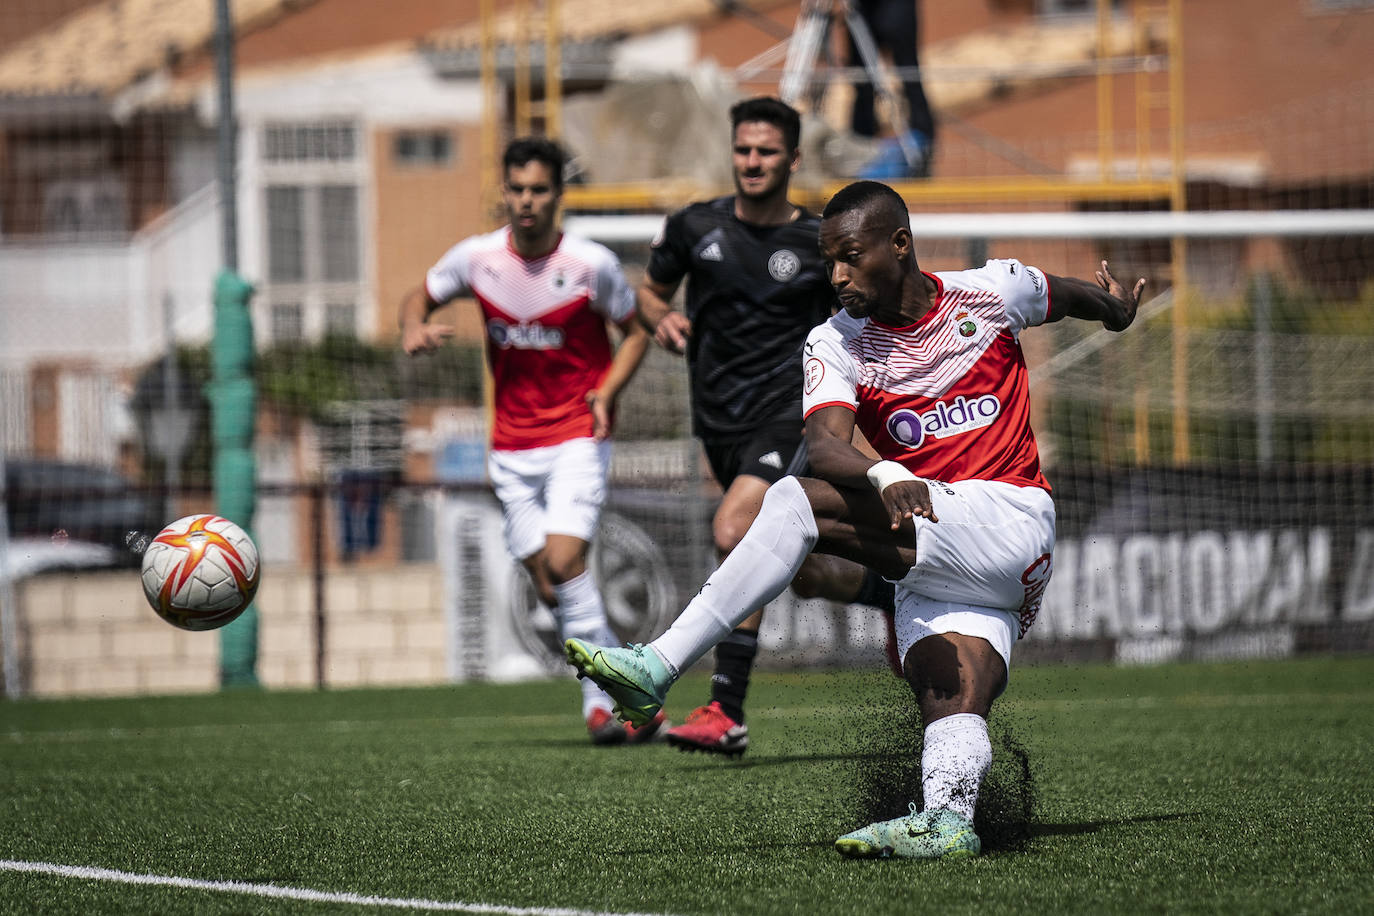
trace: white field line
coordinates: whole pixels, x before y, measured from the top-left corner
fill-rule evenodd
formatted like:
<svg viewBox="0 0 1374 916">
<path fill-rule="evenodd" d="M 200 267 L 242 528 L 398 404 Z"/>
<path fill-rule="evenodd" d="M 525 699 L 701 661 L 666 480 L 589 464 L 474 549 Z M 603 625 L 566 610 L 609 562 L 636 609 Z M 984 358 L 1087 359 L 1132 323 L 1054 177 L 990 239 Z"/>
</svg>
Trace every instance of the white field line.
<svg viewBox="0 0 1374 916">
<path fill-rule="evenodd" d="M 454 729 L 504 729 L 516 724 L 526 727 L 557 727 L 581 722 L 571 715 L 532 714 L 499 716 L 394 718 L 382 720 L 337 720 L 322 722 L 270 722 L 203 725 L 97 728 L 51 731 L 44 730 L 24 731 L 13 729 L 0 734 L 0 739 L 12 744 L 71 743 L 178 736 L 211 738 L 246 731 L 297 731 L 309 727 L 338 732 L 363 731 L 398 726 L 409 727 L 426 725 Z M 1001 701 L 998 707 L 1006 710 L 1061 711 L 1104 709 L 1157 709 L 1273 707 L 1335 702 L 1358 704 L 1374 703 L 1374 691 L 1330 693 L 1232 694 L 1186 694 L 1165 697 L 1145 695 L 1084 699 L 1020 698 L 1009 696 Z M 817 716 L 843 718 L 868 705 L 861 701 L 849 705 L 757 707 L 750 715 L 760 719 L 803 719 Z"/>
<path fill-rule="evenodd" d="M 509 916 L 650 916 L 646 914 L 545 907 L 519 907 L 490 904 L 408 898 L 396 898 L 322 891 L 269 884 L 204 880 L 173 876 L 134 873 L 104 868 L 11 860 L 0 860 L 0 871 L 35 873 L 87 880 L 127 884 L 172 887 L 193 890 L 239 894 L 257 897 L 373 907 L 399 908 L 412 910 L 491 914 L 505 914 Z"/>
</svg>

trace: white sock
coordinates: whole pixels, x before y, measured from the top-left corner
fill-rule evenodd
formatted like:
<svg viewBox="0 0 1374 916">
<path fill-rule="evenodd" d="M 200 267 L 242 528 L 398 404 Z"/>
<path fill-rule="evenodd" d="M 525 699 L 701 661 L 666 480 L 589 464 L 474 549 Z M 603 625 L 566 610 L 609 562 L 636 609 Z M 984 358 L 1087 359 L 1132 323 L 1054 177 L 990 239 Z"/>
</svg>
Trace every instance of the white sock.
<svg viewBox="0 0 1374 916">
<path fill-rule="evenodd" d="M 568 638 L 578 638 L 601 646 L 615 646 L 619 641 L 608 625 L 603 602 L 589 570 L 580 575 L 553 587 L 558 603 L 555 613 L 559 622 L 560 642 Z M 582 712 L 584 719 L 596 708 L 610 710 L 614 703 L 590 678 L 579 679 L 583 695 Z"/>
<path fill-rule="evenodd" d="M 788 586 L 819 537 L 812 509 L 797 478 L 788 476 L 772 485 L 765 494 L 760 512 L 741 541 L 723 561 L 669 629 L 650 644 L 676 675 L 691 666 L 756 610 L 779 595 Z"/>
<path fill-rule="evenodd" d="M 972 821 L 980 787 L 990 767 L 993 755 L 986 720 L 976 714 L 951 715 L 925 726 L 922 756 L 922 781 L 925 810 L 948 808 Z"/>
</svg>

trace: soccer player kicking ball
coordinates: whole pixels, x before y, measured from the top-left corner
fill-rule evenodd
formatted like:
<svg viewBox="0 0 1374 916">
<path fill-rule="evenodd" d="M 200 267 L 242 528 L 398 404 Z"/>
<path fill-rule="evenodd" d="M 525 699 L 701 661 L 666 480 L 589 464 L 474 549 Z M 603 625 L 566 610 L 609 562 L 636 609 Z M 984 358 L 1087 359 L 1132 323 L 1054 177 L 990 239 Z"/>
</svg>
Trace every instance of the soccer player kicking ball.
<svg viewBox="0 0 1374 916">
<path fill-rule="evenodd" d="M 811 550 L 850 559 L 878 570 L 897 585 L 896 628 L 906 676 L 915 694 L 924 728 L 921 764 L 924 810 L 857 829 L 835 841 L 843 856 L 927 858 L 977 855 L 982 847 L 972 823 L 978 792 L 993 759 L 986 718 L 1007 683 L 1011 649 L 1035 619 L 1051 570 L 1056 515 L 1029 422 L 1028 374 L 1017 336 L 1023 328 L 1071 317 L 1100 322 L 1111 331 L 1123 331 L 1135 318 L 1144 279 L 1125 291 L 1103 262 L 1095 283 L 1052 276 L 1014 260 L 990 260 L 982 269 L 928 274 L 919 269 L 905 202 L 887 185 L 865 181 L 846 186 L 826 205 L 819 230 L 820 248 L 843 310 L 811 333 L 804 352 L 806 436 L 814 478 L 785 477 L 769 488 L 757 520 L 668 631 L 644 647 L 608 648 L 568 639 L 566 655 L 579 674 L 597 681 L 616 701 L 618 714 L 633 723 L 655 716 L 671 683 L 750 611 L 780 593 Z M 852 447 L 850 439 L 856 423 L 882 458 L 877 463 Z"/>
</svg>

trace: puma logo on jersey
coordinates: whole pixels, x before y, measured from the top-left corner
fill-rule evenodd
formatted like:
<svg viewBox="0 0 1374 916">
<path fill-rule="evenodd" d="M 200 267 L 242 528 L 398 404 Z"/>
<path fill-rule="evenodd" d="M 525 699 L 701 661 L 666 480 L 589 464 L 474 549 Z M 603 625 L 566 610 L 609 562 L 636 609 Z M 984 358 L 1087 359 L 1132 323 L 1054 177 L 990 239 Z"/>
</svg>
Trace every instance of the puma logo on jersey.
<svg viewBox="0 0 1374 916">
<path fill-rule="evenodd" d="M 721 248 L 718 243 L 712 242 L 699 254 L 702 261 L 723 261 L 723 253 Z"/>
<path fill-rule="evenodd" d="M 783 465 L 780 453 L 774 450 L 758 458 L 758 463 L 764 465 L 778 469 L 782 469 Z"/>
<path fill-rule="evenodd" d="M 969 400 L 959 395 L 951 403 L 939 402 L 924 414 L 905 408 L 893 412 L 886 421 L 886 429 L 895 441 L 913 449 L 919 447 L 927 436 L 938 439 L 989 426 L 1000 416 L 1001 402 L 995 395 L 989 394 Z"/>
</svg>

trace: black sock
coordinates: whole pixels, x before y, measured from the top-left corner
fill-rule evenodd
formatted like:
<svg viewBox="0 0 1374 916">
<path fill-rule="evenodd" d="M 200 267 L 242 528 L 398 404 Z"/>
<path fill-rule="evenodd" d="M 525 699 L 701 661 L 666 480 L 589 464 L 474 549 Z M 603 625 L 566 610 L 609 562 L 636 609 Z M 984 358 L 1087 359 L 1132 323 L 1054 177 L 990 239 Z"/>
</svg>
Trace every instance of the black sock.
<svg viewBox="0 0 1374 916">
<path fill-rule="evenodd" d="M 758 634 L 756 630 L 734 629 L 715 649 L 716 663 L 712 681 L 712 700 L 719 703 L 723 712 L 737 723 L 744 723 L 743 703 L 747 692 L 751 669 L 758 650 Z"/>
<path fill-rule="evenodd" d="M 865 568 L 865 575 L 859 591 L 852 603 L 862 604 L 877 608 L 889 615 L 895 614 L 895 586 L 878 574 L 870 569 Z"/>
</svg>

